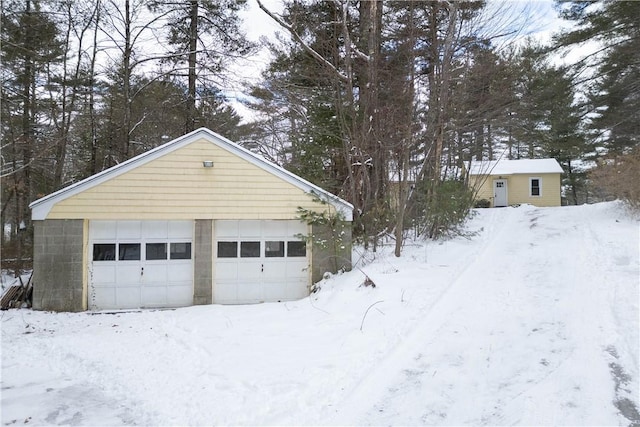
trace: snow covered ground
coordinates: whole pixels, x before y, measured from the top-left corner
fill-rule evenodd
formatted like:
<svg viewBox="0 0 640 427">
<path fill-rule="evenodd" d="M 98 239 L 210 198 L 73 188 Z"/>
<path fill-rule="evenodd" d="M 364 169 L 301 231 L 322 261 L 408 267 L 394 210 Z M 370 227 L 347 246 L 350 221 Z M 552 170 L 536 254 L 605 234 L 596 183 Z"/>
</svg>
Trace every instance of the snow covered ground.
<svg viewBox="0 0 640 427">
<path fill-rule="evenodd" d="M 362 287 L 364 275 L 358 270 L 324 280 L 321 291 L 302 301 L 244 306 L 200 306 L 174 310 L 115 313 L 49 313 L 13 309 L 2 313 L 1 424 L 58 425 L 489 425 L 640 425 L 639 358 L 640 222 L 626 215 L 617 202 L 586 206 L 554 208 L 522 207 L 480 210 L 467 226 L 474 236 L 406 247 L 401 259 L 384 252 L 366 255 L 360 265 L 377 287 Z"/>
</svg>

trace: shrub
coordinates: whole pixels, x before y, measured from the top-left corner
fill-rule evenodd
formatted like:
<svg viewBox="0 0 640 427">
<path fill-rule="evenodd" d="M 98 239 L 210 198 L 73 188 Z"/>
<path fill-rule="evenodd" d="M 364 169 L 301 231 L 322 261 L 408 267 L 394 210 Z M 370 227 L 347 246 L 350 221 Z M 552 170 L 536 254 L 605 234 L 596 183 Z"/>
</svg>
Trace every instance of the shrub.
<svg viewBox="0 0 640 427">
<path fill-rule="evenodd" d="M 479 199 L 481 200 L 477 200 L 474 205 L 474 208 L 490 208 L 490 201 L 486 199 Z"/>
<path fill-rule="evenodd" d="M 326 254 L 327 258 L 331 260 L 332 268 L 334 273 L 341 269 L 350 269 L 351 233 L 349 229 L 351 225 L 344 217 L 343 213 L 330 211 L 328 202 L 314 193 L 311 193 L 315 201 L 321 205 L 327 206 L 327 210 L 321 211 L 300 207 L 297 208 L 298 219 L 312 226 L 311 233 L 296 235 L 302 240 L 304 240 L 313 245 L 314 249 Z"/>
<path fill-rule="evenodd" d="M 472 193 L 464 182 L 456 180 L 446 180 L 439 183 L 433 183 L 425 181 L 417 184 L 416 189 L 417 193 L 415 209 L 413 213 L 414 221 L 419 233 L 435 239 L 460 233 L 459 228 L 467 218 L 474 204 Z"/>
<path fill-rule="evenodd" d="M 590 176 L 593 182 L 594 186 L 607 195 L 609 199 L 617 198 L 623 201 L 636 212 L 640 212 L 640 147 L 636 147 L 633 151 L 623 155 L 614 156 L 603 160 L 599 162 L 597 167 L 590 172 Z"/>
</svg>

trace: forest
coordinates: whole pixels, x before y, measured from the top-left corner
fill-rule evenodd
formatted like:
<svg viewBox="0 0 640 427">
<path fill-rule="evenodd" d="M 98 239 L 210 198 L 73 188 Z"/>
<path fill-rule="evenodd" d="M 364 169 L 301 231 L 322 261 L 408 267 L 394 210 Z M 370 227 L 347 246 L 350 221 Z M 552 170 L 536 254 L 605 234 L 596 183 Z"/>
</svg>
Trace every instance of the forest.
<svg viewBox="0 0 640 427">
<path fill-rule="evenodd" d="M 262 0 L 256 0 L 263 19 L 273 20 L 280 29 L 276 37 L 252 43 L 246 36 L 242 12 L 248 7 L 247 0 L 3 0 L 1 23 L 1 92 L 2 266 L 19 270 L 29 265 L 33 247 L 29 203 L 200 127 L 206 127 L 354 204 L 353 236 L 366 247 L 375 248 L 382 240 L 395 242 L 398 257 L 407 236 L 442 237 L 454 233 L 473 207 L 473 189 L 466 188 L 465 164 L 480 159 L 556 158 L 563 168 L 563 203 L 571 205 L 620 198 L 639 209 L 640 203 L 640 2 L 603 0 L 555 2 L 557 14 L 570 24 L 545 43 L 521 35 L 526 16 L 507 11 L 509 2 L 473 1 L 284 0 L 279 11 Z M 249 121 L 234 109 L 228 90 L 236 62 L 254 56 L 259 49 L 268 49 L 270 60 L 259 79 L 242 87 L 244 107 L 252 112 Z M 589 53 L 569 64 L 559 60 L 574 50 L 590 46 Z"/>
</svg>

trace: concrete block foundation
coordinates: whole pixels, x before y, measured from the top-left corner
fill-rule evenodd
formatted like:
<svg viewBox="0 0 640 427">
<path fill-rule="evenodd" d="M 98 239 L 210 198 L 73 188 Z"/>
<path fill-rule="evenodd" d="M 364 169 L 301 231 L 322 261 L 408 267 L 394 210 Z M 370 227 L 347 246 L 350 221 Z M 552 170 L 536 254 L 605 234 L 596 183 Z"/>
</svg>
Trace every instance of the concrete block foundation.
<svg viewBox="0 0 640 427">
<path fill-rule="evenodd" d="M 194 305 L 204 305 L 212 303 L 213 262 L 213 256 L 212 252 L 213 244 L 213 220 L 195 220 L 194 251 Z"/>
<path fill-rule="evenodd" d="M 83 287 L 83 252 L 84 220 L 45 220 L 43 221 L 34 221 L 34 239 L 33 308 L 37 310 L 66 311 L 76 312 L 85 310 Z"/>
</svg>

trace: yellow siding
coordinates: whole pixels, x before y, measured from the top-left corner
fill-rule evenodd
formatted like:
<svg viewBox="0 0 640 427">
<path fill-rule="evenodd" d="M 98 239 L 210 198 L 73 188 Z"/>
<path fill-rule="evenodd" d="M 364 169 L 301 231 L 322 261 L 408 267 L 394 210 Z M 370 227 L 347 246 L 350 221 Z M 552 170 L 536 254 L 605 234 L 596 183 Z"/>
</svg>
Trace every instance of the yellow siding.
<svg viewBox="0 0 640 427">
<path fill-rule="evenodd" d="M 145 220 L 162 219 L 166 220 L 195 219 L 295 219 L 297 207 L 328 209 L 312 201 L 311 197 L 299 188 L 231 153 L 203 139 L 196 141 L 105 182 L 66 199 L 53 206 L 47 219 L 134 219 Z M 202 164 L 203 160 L 213 160 L 214 168 L 205 168 Z"/>
<path fill-rule="evenodd" d="M 561 181 L 560 174 L 556 173 L 550 174 L 520 174 L 501 176 L 500 178 L 507 180 L 508 202 L 509 205 L 525 203 L 540 207 L 555 206 L 561 206 Z M 476 200 L 486 199 L 491 201 L 493 207 L 493 180 L 499 178 L 498 176 L 490 176 L 486 177 L 473 174 L 470 178 L 470 184 L 473 188 L 477 188 Z M 530 178 L 539 178 L 541 181 L 541 196 L 530 196 L 529 182 Z"/>
<path fill-rule="evenodd" d="M 475 198 L 476 200 L 480 200 L 485 199 L 491 201 L 493 206 L 493 192 L 492 188 L 493 182 L 493 177 L 489 176 L 479 175 L 471 175 L 469 179 L 469 184 L 472 190 L 476 191 Z"/>
<path fill-rule="evenodd" d="M 508 188 L 509 204 L 520 203 L 528 203 L 533 205 L 542 207 L 547 206 L 561 206 L 560 187 L 560 174 L 539 174 L 537 175 L 514 175 L 509 177 Z M 541 181 L 541 196 L 530 196 L 530 178 L 539 178 Z"/>
</svg>

